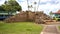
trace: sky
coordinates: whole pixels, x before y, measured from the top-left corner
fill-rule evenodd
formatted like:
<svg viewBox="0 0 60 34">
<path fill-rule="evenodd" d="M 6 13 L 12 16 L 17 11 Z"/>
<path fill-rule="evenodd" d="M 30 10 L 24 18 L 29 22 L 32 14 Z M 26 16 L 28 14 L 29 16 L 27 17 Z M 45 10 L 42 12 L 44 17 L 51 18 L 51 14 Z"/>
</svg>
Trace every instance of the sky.
<svg viewBox="0 0 60 34">
<path fill-rule="evenodd" d="M 37 8 L 38 6 L 38 11 L 44 11 L 44 13 L 48 14 L 48 16 L 50 11 L 55 12 L 59 10 L 60 8 L 60 0 L 40 0 L 40 3 L 39 0 L 28 0 L 29 5 L 33 5 L 32 11 L 34 11 L 34 7 L 36 7 Z M 24 11 L 28 10 L 27 5 L 28 7 L 27 2 L 27 0 L 16 0 L 22 7 L 23 12 Z M 0 5 L 3 4 L 5 0 L 0 0 Z M 36 6 L 35 4 L 34 6 L 34 2 L 37 2 Z M 38 5 L 39 3 L 39 7 Z"/>
</svg>

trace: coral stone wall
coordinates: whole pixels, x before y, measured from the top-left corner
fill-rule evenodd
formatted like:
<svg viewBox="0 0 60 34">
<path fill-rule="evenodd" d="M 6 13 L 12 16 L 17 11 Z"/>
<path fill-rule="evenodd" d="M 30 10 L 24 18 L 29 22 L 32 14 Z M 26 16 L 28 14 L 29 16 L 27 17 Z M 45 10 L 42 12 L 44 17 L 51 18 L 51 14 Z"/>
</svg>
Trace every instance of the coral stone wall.
<svg viewBox="0 0 60 34">
<path fill-rule="evenodd" d="M 51 19 L 48 15 L 44 14 L 43 11 L 38 12 L 26 11 L 21 11 L 20 13 L 16 15 L 9 18 L 5 19 L 5 22 L 21 22 L 26 21 L 38 23 L 40 24 L 41 23 L 45 23 L 44 20 L 46 20 L 47 18 L 47 20 Z"/>
</svg>

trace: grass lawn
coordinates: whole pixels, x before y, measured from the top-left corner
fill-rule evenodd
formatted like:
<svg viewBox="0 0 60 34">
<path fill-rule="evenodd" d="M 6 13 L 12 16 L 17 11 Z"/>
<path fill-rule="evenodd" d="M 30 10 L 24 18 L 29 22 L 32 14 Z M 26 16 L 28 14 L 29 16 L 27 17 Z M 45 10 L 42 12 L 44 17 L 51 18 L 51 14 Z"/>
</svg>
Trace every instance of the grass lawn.
<svg viewBox="0 0 60 34">
<path fill-rule="evenodd" d="M 35 24 L 32 22 L 21 22 L 17 23 L 0 23 L 0 34 L 40 34 L 41 30 L 42 32 L 43 26 L 41 25 Z"/>
<path fill-rule="evenodd" d="M 59 25 L 59 29 L 60 31 L 60 27 Z"/>
</svg>

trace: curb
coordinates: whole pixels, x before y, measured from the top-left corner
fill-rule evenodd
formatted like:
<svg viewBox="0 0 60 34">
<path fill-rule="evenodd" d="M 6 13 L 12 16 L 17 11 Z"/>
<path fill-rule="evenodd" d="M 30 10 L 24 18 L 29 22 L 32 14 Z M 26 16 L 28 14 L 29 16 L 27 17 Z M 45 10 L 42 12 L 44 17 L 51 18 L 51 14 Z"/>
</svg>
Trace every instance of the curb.
<svg viewBox="0 0 60 34">
<path fill-rule="evenodd" d="M 46 24 L 40 34 L 43 34 L 44 30 L 45 30 L 47 26 Z"/>
<path fill-rule="evenodd" d="M 60 30 L 59 30 L 58 26 L 56 26 L 58 33 L 59 34 L 60 34 Z"/>
</svg>

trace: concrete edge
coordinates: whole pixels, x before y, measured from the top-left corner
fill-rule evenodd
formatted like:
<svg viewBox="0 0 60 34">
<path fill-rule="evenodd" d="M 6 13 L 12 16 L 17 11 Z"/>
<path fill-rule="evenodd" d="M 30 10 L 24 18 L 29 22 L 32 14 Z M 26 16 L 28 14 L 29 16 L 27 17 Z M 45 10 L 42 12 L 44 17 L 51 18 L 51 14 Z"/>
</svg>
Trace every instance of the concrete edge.
<svg viewBox="0 0 60 34">
<path fill-rule="evenodd" d="M 46 24 L 43 28 L 43 29 L 40 34 L 43 34 L 44 30 L 45 30 L 47 26 Z"/>
<path fill-rule="evenodd" d="M 43 32 L 39 33 L 42 34 L 43 34 Z"/>
<path fill-rule="evenodd" d="M 58 26 L 56 26 L 58 33 L 59 34 L 60 34 L 60 30 L 59 30 Z"/>
</svg>

